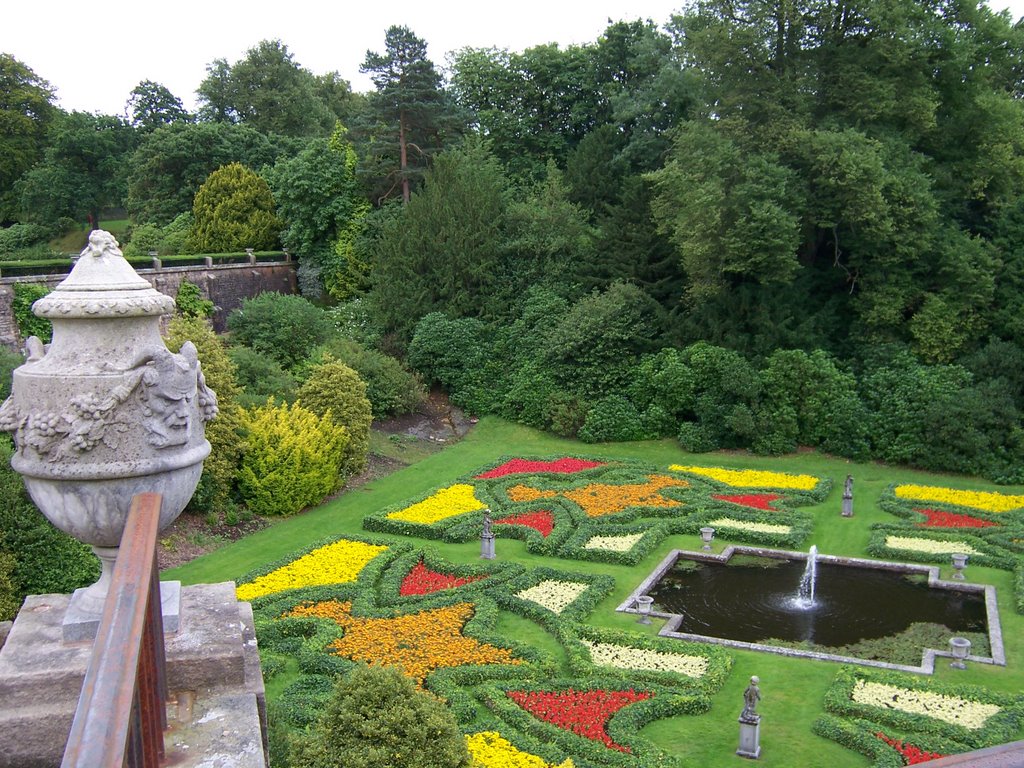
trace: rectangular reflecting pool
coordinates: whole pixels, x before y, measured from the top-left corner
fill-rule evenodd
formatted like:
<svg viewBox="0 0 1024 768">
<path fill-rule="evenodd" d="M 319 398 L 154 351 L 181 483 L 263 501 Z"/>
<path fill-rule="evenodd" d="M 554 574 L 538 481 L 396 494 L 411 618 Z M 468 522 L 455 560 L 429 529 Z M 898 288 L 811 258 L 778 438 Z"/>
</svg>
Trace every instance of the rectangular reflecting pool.
<svg viewBox="0 0 1024 768">
<path fill-rule="evenodd" d="M 637 596 L 648 595 L 654 599 L 651 615 L 668 619 L 660 634 L 773 652 L 931 672 L 935 656 L 950 656 L 948 647 L 920 649 L 922 660 L 920 668 L 831 654 L 829 650 L 902 634 L 916 624 L 947 628 L 950 634 L 975 636 L 976 661 L 1005 664 L 993 586 L 940 580 L 937 567 L 837 557 L 746 547 L 729 547 L 720 555 L 674 550 L 618 609 L 635 613 Z M 787 645 L 813 644 L 813 650 L 802 651 Z M 787 646 L 772 645 L 782 640 Z"/>
</svg>

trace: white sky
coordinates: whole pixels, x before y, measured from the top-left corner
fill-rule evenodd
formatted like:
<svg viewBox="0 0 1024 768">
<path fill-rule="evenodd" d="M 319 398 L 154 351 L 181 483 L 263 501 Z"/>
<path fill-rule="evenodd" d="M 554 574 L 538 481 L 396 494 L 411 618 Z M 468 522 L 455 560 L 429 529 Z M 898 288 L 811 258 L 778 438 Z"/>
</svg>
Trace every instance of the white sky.
<svg viewBox="0 0 1024 768">
<path fill-rule="evenodd" d="M 429 59 L 443 67 L 446 53 L 466 46 L 507 48 L 516 51 L 544 43 L 579 44 L 594 42 L 611 21 L 649 18 L 661 26 L 686 0 L 521 0 L 480 3 L 445 0 L 362 0 L 346 3 L 339 0 L 172 0 L 158 3 L 151 0 L 6 0 L 0 12 L 0 52 L 11 54 L 56 88 L 58 102 L 64 109 L 121 114 L 132 87 L 146 79 L 162 83 L 190 109 L 195 109 L 195 90 L 206 75 L 205 66 L 217 57 L 234 63 L 262 39 L 281 39 L 299 64 L 317 75 L 335 70 L 359 92 L 373 89 L 369 79 L 358 71 L 368 49 L 382 53 L 386 28 L 403 24 L 427 42 Z M 1014 19 L 1024 16 L 1024 0 L 989 0 L 993 9 L 1009 8 Z"/>
</svg>

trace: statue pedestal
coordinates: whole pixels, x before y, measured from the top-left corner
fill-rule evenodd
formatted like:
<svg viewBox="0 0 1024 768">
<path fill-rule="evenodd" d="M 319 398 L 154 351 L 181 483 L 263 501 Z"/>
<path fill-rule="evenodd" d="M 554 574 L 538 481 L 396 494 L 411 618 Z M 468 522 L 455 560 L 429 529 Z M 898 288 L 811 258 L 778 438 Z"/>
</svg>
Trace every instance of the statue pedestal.
<svg viewBox="0 0 1024 768">
<path fill-rule="evenodd" d="M 495 536 L 492 534 L 488 535 L 484 534 L 481 539 L 481 553 L 480 557 L 483 559 L 495 559 Z"/>
<path fill-rule="evenodd" d="M 853 517 L 853 501 L 852 497 L 846 497 L 844 496 L 842 500 L 842 517 Z"/>
<path fill-rule="evenodd" d="M 217 765 L 238 768 L 266 768 L 266 720 L 264 690 L 250 604 L 237 601 L 233 582 L 182 587 L 180 593 L 181 609 L 178 632 L 165 634 L 168 693 L 168 729 L 164 737 L 168 761 L 179 768 Z M 28 596 L 0 653 L 0 768 L 37 768 L 60 765 L 93 645 L 90 640 L 65 641 L 63 623 L 70 601 L 69 595 Z"/>
<path fill-rule="evenodd" d="M 756 715 L 749 717 L 740 717 L 738 721 L 740 725 L 740 730 L 739 747 L 736 752 L 737 755 L 750 759 L 758 759 L 761 751 L 759 741 L 759 726 L 760 716 Z"/>
</svg>

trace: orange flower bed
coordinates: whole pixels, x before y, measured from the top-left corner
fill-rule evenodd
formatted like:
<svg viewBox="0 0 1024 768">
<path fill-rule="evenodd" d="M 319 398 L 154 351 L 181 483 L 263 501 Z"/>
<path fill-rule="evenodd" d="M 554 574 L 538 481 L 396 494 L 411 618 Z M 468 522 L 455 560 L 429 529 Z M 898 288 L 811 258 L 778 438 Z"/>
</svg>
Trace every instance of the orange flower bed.
<svg viewBox="0 0 1024 768">
<path fill-rule="evenodd" d="M 421 687 L 426 676 L 436 669 L 467 665 L 506 664 L 517 665 L 523 663 L 508 650 L 480 642 L 463 634 L 463 627 L 475 613 L 473 604 L 464 602 L 450 606 L 387 618 L 357 617 L 351 614 L 351 602 L 325 601 L 297 607 L 285 615 L 289 617 L 318 617 L 332 620 L 345 630 L 344 636 L 330 644 L 329 650 L 336 655 L 370 664 L 401 667 L 405 675 L 415 680 Z"/>
<path fill-rule="evenodd" d="M 562 496 L 574 502 L 582 508 L 588 517 L 599 517 L 614 514 L 636 506 L 667 508 L 683 506 L 683 502 L 663 496 L 659 491 L 668 487 L 689 487 L 689 483 L 682 479 L 661 475 L 649 475 L 647 483 L 640 483 L 616 485 L 601 483 L 594 483 L 578 488 L 562 491 L 544 490 L 521 484 L 508 488 L 509 499 L 514 502 L 527 501 Z"/>
</svg>

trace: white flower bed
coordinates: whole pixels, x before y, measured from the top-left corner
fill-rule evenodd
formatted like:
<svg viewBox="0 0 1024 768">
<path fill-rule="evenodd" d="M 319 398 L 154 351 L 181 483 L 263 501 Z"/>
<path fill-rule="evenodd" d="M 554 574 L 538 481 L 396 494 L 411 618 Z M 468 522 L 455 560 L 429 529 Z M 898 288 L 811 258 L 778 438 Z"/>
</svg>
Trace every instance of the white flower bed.
<svg viewBox="0 0 1024 768">
<path fill-rule="evenodd" d="M 582 643 L 589 649 L 592 661 L 599 666 L 608 666 L 623 669 L 661 671 L 674 672 L 694 678 L 702 677 L 708 669 L 708 660 L 704 657 L 658 651 L 614 644 L 594 642 L 582 639 Z"/>
<path fill-rule="evenodd" d="M 910 537 L 888 536 L 885 541 L 885 545 L 890 548 L 934 554 L 946 554 L 961 553 L 970 555 L 975 554 L 982 554 L 968 543 L 961 541 L 947 541 Z"/>
<path fill-rule="evenodd" d="M 789 534 L 792 530 L 791 526 L 776 524 L 771 524 L 737 520 L 732 518 L 719 518 L 709 522 L 707 525 L 716 528 L 728 528 L 746 530 L 762 533 L 783 534 Z"/>
<path fill-rule="evenodd" d="M 593 550 L 604 550 L 620 552 L 627 552 L 643 537 L 642 533 L 635 534 L 611 536 L 592 536 L 584 545 L 584 549 Z"/>
<path fill-rule="evenodd" d="M 533 602 L 559 615 L 563 610 L 588 589 L 589 584 L 556 580 L 545 580 L 532 587 L 528 588 L 516 593 L 516 597 Z"/>
<path fill-rule="evenodd" d="M 909 713 L 922 715 L 974 730 L 982 728 L 986 720 L 1000 711 L 1000 707 L 957 697 L 924 691 L 907 689 L 880 683 L 858 680 L 855 684 L 851 697 L 855 702 L 885 709 L 894 709 Z"/>
</svg>

